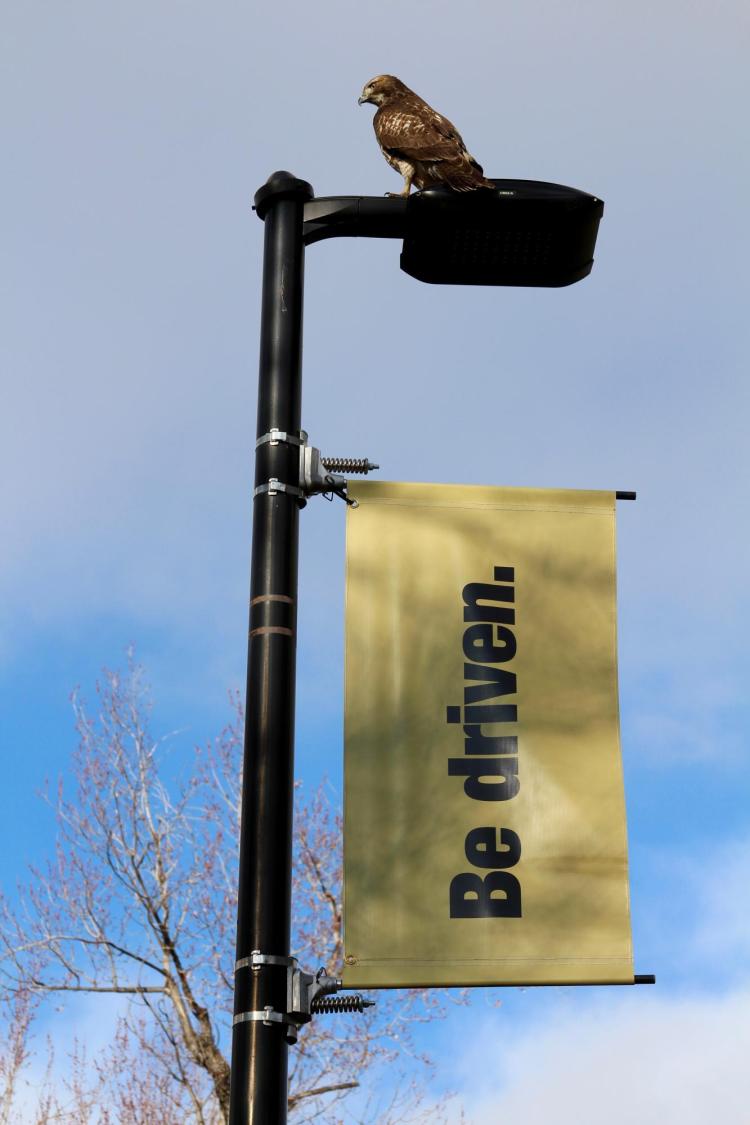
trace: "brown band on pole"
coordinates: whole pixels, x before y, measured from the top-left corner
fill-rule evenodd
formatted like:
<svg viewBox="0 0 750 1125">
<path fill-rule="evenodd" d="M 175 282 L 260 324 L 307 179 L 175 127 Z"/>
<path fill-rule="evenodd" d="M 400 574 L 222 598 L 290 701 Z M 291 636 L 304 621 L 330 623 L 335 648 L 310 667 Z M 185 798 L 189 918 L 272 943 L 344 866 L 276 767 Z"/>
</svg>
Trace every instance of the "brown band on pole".
<svg viewBox="0 0 750 1125">
<path fill-rule="evenodd" d="M 294 604 L 294 599 L 285 595 L 269 594 L 271 595 L 264 595 L 253 598 L 250 602 L 250 606 L 266 602 L 281 602 L 289 604 Z"/>
<path fill-rule="evenodd" d="M 262 626 L 250 630 L 249 635 L 250 637 L 258 635 L 269 634 L 281 634 L 293 637 L 295 633 L 291 629 L 279 626 Z"/>
</svg>

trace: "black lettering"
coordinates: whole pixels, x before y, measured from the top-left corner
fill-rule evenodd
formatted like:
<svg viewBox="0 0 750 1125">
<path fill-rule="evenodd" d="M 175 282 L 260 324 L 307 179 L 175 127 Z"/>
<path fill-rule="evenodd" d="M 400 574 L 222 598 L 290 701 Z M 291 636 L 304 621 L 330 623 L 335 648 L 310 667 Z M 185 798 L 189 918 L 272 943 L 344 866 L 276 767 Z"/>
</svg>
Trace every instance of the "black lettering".
<svg viewBox="0 0 750 1125">
<path fill-rule="evenodd" d="M 509 694 L 515 694 L 517 689 L 517 679 L 515 674 L 503 668 L 488 667 L 476 664 L 464 664 L 464 676 L 465 680 L 485 681 L 475 686 L 466 686 L 464 690 L 464 704 L 476 703 L 487 699 Z"/>
<path fill-rule="evenodd" d="M 467 860 L 476 867 L 484 868 L 503 869 L 515 866 L 521 855 L 521 840 L 513 830 L 503 828 L 498 830 L 493 827 L 482 827 L 470 830 L 466 837 L 465 852 Z M 499 848 L 496 840 L 499 833 Z"/>
<path fill-rule="evenodd" d="M 502 663 L 511 660 L 516 654 L 517 644 L 515 634 L 507 627 L 499 625 L 495 626 L 497 643 L 495 646 L 495 652 L 502 654 L 496 656 L 494 660 L 486 662 L 489 663 Z"/>
<path fill-rule="evenodd" d="M 462 777 L 465 794 L 472 800 L 502 802 L 514 798 L 521 788 L 518 773 L 519 736 L 497 734 L 497 725 L 518 723 L 518 705 L 503 700 L 518 694 L 517 675 L 501 666 L 514 659 L 518 647 L 515 632 L 515 571 L 513 567 L 493 567 L 494 582 L 469 582 L 462 589 L 465 630 L 463 635 L 464 675 L 463 705 L 446 705 L 446 723 L 463 725 L 465 757 L 448 759 L 448 775 Z M 463 844 L 467 861 L 484 873 L 464 872 L 452 878 L 449 888 L 450 918 L 509 918 L 521 916 L 521 886 L 518 878 L 507 869 L 515 866 L 521 858 L 521 841 L 516 831 L 488 826 L 469 829 Z M 484 733 L 489 726 L 495 733 Z"/>
<path fill-rule="evenodd" d="M 493 723 L 515 723 L 517 719 L 517 706 L 506 704 L 504 705 L 480 705 L 465 707 L 464 712 L 465 721 L 470 724 Z"/>
<path fill-rule="evenodd" d="M 515 580 L 513 567 L 494 567 L 494 578 L 496 582 L 514 582 Z"/>
<path fill-rule="evenodd" d="M 516 650 L 516 641 L 513 632 L 506 626 L 486 624 L 469 625 L 463 635 L 463 651 L 466 659 L 474 663 L 485 664 L 505 663 L 514 657 Z M 496 633 L 498 643 L 494 642 L 493 629 Z"/>
<path fill-rule="evenodd" d="M 462 873 L 452 879 L 449 890 L 450 910 L 450 918 L 513 917 L 521 917 L 522 911 L 520 883 L 514 875 L 507 871 L 492 871 L 483 877 L 473 873 Z M 500 893 L 504 897 L 497 897 Z"/>
<path fill-rule="evenodd" d="M 513 757 L 491 759 L 481 758 L 451 758 L 448 762 L 450 776 L 465 776 L 464 787 L 465 792 L 471 799 L 487 801 L 505 801 L 511 799 L 518 793 L 520 786 L 518 775 L 518 759 Z M 501 778 L 502 780 L 489 781 L 485 778 Z"/>
<path fill-rule="evenodd" d="M 518 751 L 518 736 L 505 736 L 497 737 L 484 734 L 480 724 L 464 725 L 463 730 L 466 737 L 465 744 L 465 751 L 466 755 L 479 754 L 508 755 L 516 755 Z"/>
<path fill-rule="evenodd" d="M 514 586 L 499 586 L 483 583 L 468 583 L 462 591 L 465 604 L 463 615 L 465 621 L 477 621 L 515 624 L 515 610 L 502 605 L 480 604 L 490 602 L 514 602 Z M 509 569 L 512 576 L 512 568 L 496 568 L 496 572 L 502 569 Z"/>
</svg>

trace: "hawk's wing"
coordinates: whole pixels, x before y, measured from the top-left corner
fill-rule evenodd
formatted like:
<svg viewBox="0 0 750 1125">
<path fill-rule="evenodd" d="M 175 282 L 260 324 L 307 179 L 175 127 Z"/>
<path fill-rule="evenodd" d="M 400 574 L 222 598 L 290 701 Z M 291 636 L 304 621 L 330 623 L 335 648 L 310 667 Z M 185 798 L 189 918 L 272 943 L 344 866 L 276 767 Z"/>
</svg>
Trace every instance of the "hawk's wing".
<svg viewBox="0 0 750 1125">
<path fill-rule="evenodd" d="M 467 153 L 459 133 L 449 121 L 425 106 L 427 114 L 411 108 L 407 110 L 396 105 L 392 107 L 383 107 L 376 115 L 374 122 L 377 138 L 382 148 L 391 154 L 422 162 L 445 161 L 455 160 Z"/>
</svg>

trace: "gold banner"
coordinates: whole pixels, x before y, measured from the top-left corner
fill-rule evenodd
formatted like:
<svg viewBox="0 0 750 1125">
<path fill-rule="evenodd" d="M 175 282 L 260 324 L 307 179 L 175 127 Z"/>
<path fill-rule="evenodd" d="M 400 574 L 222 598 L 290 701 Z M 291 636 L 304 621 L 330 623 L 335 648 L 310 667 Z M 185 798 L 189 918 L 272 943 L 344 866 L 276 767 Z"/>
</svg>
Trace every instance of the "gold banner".
<svg viewBox="0 0 750 1125">
<path fill-rule="evenodd" d="M 619 739 L 616 645 L 614 493 L 350 481 L 347 538 L 345 800 L 345 987 L 584 983 L 633 983 L 625 814 Z"/>
</svg>

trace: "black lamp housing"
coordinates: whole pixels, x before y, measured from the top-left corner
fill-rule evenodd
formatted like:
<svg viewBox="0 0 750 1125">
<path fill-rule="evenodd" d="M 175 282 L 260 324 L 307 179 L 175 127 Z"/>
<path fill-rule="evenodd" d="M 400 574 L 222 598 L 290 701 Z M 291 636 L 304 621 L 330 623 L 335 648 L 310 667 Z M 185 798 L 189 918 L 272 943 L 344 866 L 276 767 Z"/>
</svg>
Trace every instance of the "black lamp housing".
<svg viewBox="0 0 750 1125">
<path fill-rule="evenodd" d="M 304 241 L 306 245 L 332 237 L 348 236 L 402 238 L 403 244 L 400 261 L 402 271 L 419 280 L 439 284 L 556 287 L 567 286 L 587 276 L 591 270 L 598 228 L 604 205 L 600 199 L 574 188 L 538 181 L 496 179 L 493 188 L 460 193 L 440 186 L 415 193 L 407 197 L 319 197 L 305 203 Z"/>
<path fill-rule="evenodd" d="M 550 183 L 522 180 L 494 180 L 495 188 L 460 193 L 444 188 L 433 188 L 413 195 L 407 200 L 406 229 L 400 261 L 402 270 L 419 280 L 432 283 L 558 287 L 575 283 L 590 274 L 603 201 L 579 190 Z"/>
</svg>

